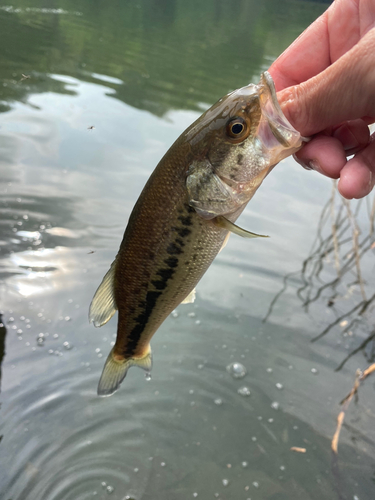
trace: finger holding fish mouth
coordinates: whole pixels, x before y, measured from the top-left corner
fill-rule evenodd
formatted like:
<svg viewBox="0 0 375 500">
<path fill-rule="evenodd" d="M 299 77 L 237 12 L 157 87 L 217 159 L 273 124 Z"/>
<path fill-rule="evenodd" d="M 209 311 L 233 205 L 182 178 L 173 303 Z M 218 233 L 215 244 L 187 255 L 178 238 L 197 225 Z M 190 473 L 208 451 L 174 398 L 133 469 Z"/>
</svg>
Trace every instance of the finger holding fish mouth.
<svg viewBox="0 0 375 500">
<path fill-rule="evenodd" d="M 356 123 L 348 122 L 342 125 L 332 132 L 332 135 L 318 134 L 298 152 L 294 156 L 297 162 L 308 170 L 312 169 L 330 178 L 339 179 L 338 186 L 339 191 L 346 199 L 361 198 L 370 193 L 373 188 L 375 181 L 375 136 L 370 136 L 369 127 L 361 120 L 355 120 Z M 346 158 L 354 154 L 350 160 Z"/>
</svg>

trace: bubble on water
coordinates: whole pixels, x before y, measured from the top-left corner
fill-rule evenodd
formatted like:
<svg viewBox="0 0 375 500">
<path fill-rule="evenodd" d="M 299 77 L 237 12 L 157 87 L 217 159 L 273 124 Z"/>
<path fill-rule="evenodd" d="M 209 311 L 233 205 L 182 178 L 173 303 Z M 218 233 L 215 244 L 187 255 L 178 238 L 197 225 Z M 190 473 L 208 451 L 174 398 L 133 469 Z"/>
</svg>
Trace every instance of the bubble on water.
<svg viewBox="0 0 375 500">
<path fill-rule="evenodd" d="M 281 471 L 284 471 L 285 470 L 285 466 L 281 465 L 280 468 Z"/>
<path fill-rule="evenodd" d="M 9 317 L 8 322 L 9 323 L 14 322 L 14 317 Z"/>
<path fill-rule="evenodd" d="M 229 364 L 226 369 L 229 374 L 234 378 L 238 379 L 242 378 L 246 375 L 247 371 L 245 367 L 240 363 L 236 362 Z"/>
<path fill-rule="evenodd" d="M 194 498 L 198 497 L 198 493 L 196 492 L 194 492 L 193 495 Z"/>
<path fill-rule="evenodd" d="M 241 387 L 237 390 L 237 391 L 239 395 L 246 397 L 250 396 L 251 393 L 249 388 L 245 386 Z"/>
<path fill-rule="evenodd" d="M 104 489 L 105 487 L 106 489 L 107 483 L 103 481 L 102 483 L 101 481 L 101 485 Z"/>
<path fill-rule="evenodd" d="M 37 344 L 40 346 L 44 345 L 45 337 L 45 335 L 43 333 L 39 333 L 36 340 L 37 340 Z"/>
<path fill-rule="evenodd" d="M 20 316 L 20 320 L 23 321 L 25 320 L 25 316 Z"/>
<path fill-rule="evenodd" d="M 259 483 L 255 481 L 252 483 L 255 488 L 258 488 L 259 487 Z"/>
<path fill-rule="evenodd" d="M 221 406 L 223 402 L 221 398 L 216 398 L 214 401 L 215 404 L 219 406 L 220 404 Z"/>
<path fill-rule="evenodd" d="M 311 373 L 316 374 L 318 374 L 318 370 L 315 368 L 311 368 Z"/>
<path fill-rule="evenodd" d="M 177 318 L 179 315 L 178 311 L 177 310 L 173 310 L 171 314 L 171 315 L 173 318 Z"/>
<path fill-rule="evenodd" d="M 248 466 L 248 462 L 247 461 L 243 461 L 241 465 L 242 465 L 243 468 L 246 468 Z"/>
<path fill-rule="evenodd" d="M 96 353 L 100 353 L 101 351 L 101 349 L 100 348 L 96 348 L 95 351 Z"/>
<path fill-rule="evenodd" d="M 353 498 L 353 500 L 359 500 L 359 497 L 356 495 L 354 495 Z"/>
<path fill-rule="evenodd" d="M 139 472 L 139 468 L 134 468 L 134 472 L 137 473 Z"/>
<path fill-rule="evenodd" d="M 198 367 L 198 369 L 203 369 L 204 367 L 204 365 L 203 364 L 199 364 Z"/>
<path fill-rule="evenodd" d="M 254 436 L 251 438 L 253 442 L 257 441 L 257 438 Z"/>
<path fill-rule="evenodd" d="M 146 381 L 150 381 L 152 377 L 150 372 L 146 372 L 145 375 L 145 377 Z"/>
<path fill-rule="evenodd" d="M 189 392 L 189 394 L 194 394 L 194 389 L 190 389 Z"/>
<path fill-rule="evenodd" d="M 59 338 L 59 335 L 55 333 L 53 336 L 54 340 L 55 339 Z"/>
<path fill-rule="evenodd" d="M 72 345 L 68 342 L 66 340 L 63 344 L 63 346 L 66 350 L 70 350 L 72 349 Z"/>
<path fill-rule="evenodd" d="M 106 488 L 107 493 L 108 493 L 110 494 L 114 492 L 114 487 L 110 485 L 109 484 Z"/>
<path fill-rule="evenodd" d="M 201 324 L 201 320 L 196 320 L 195 323 L 196 325 L 200 325 Z"/>
<path fill-rule="evenodd" d="M 268 421 L 269 423 L 273 423 L 274 419 L 273 418 L 269 418 Z"/>
<path fill-rule="evenodd" d="M 229 480 L 227 479 L 223 479 L 222 482 L 223 486 L 226 486 L 224 487 L 228 486 L 229 482 Z"/>
<path fill-rule="evenodd" d="M 19 335 L 23 333 L 23 330 L 22 329 L 18 329 L 16 333 Z"/>
<path fill-rule="evenodd" d="M 271 368 L 267 368 L 267 370 L 265 370 L 269 373 L 272 373 L 273 371 L 273 369 Z"/>
<path fill-rule="evenodd" d="M 70 321 L 72 319 L 68 316 L 65 316 L 64 320 L 66 321 Z"/>
<path fill-rule="evenodd" d="M 48 352 L 48 354 L 52 355 L 53 353 L 54 355 L 54 350 L 53 349 L 49 349 Z"/>
<path fill-rule="evenodd" d="M 164 462 L 162 462 L 160 463 L 161 467 L 165 467 L 166 465 L 166 463 Z"/>
<path fill-rule="evenodd" d="M 276 409 L 274 410 L 278 410 L 280 406 L 280 403 L 276 401 L 275 401 L 271 403 L 271 408 Z"/>
<path fill-rule="evenodd" d="M 283 388 L 283 384 L 279 383 L 277 383 L 275 384 L 277 389 L 282 390 Z"/>
</svg>

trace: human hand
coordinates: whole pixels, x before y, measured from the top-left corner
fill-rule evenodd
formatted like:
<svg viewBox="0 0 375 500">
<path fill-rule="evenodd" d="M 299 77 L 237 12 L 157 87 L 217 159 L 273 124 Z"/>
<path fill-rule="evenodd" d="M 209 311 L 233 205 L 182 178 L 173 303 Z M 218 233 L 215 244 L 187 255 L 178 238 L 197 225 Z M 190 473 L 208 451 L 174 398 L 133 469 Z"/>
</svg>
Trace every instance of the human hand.
<svg viewBox="0 0 375 500">
<path fill-rule="evenodd" d="M 307 168 L 312 168 L 331 178 L 339 178 L 338 189 L 343 196 L 349 199 L 362 197 L 368 194 L 375 184 L 375 134 L 370 135 L 368 124 L 375 122 L 375 0 L 336 0 L 325 13 L 300 35 L 272 65 L 269 70 L 275 82 L 279 102 L 284 113 L 295 128 L 303 135 L 314 137 L 295 156 L 298 162 Z M 346 157 L 353 154 L 353 158 L 347 161 Z"/>
</svg>

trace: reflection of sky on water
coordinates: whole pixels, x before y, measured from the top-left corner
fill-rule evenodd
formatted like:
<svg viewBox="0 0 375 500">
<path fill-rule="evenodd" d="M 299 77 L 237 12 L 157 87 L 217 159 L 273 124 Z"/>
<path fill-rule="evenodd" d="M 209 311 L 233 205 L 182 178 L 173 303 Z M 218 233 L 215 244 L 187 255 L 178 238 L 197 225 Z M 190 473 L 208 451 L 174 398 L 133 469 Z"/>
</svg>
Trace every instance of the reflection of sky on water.
<svg viewBox="0 0 375 500">
<path fill-rule="evenodd" d="M 48 235 L 80 239 L 77 243 L 82 244 L 86 235 L 85 244 L 95 249 L 99 243 L 96 234 L 112 235 L 114 252 L 120 239 L 132 207 L 148 176 L 171 142 L 199 115 L 195 112 L 171 111 L 162 119 L 112 99 L 113 90 L 101 85 L 82 82 L 70 77 L 53 75 L 54 79 L 63 82 L 70 94 L 43 93 L 30 96 L 31 107 L 19 104 L 6 117 L 1 131 L 5 144 L 12 144 L 12 150 L 16 149 L 18 155 L 2 167 L 19 175 L 17 182 L 4 189 L 10 194 L 16 186 L 19 197 L 30 191 L 41 194 L 39 202 L 46 217 L 53 212 L 54 195 L 60 199 L 65 212 L 72 202 L 72 211 L 67 220 L 67 213 L 62 217 L 72 228 L 47 227 L 40 238 L 25 235 L 20 225 L 14 236 L 25 243 L 32 239 L 43 247 Z M 224 265 L 226 280 L 233 274 L 232 265 L 241 262 L 252 270 L 251 286 L 272 293 L 274 285 L 273 277 L 267 286 L 267 269 L 272 260 L 272 274 L 282 276 L 285 271 L 285 263 L 301 259 L 307 252 L 315 235 L 308 237 L 300 229 L 308 213 L 308 220 L 317 219 L 321 210 L 317 200 L 322 199 L 322 191 L 329 195 L 330 184 L 317 174 L 304 172 L 289 159 L 274 169 L 241 217 L 240 223 L 251 231 L 267 233 L 272 237 L 268 240 L 245 241 L 235 236 L 231 237 L 227 250 L 219 255 L 213 267 Z M 215 280 L 216 272 L 214 268 L 198 289 L 203 298 L 212 293 L 210 275 Z M 232 302 L 234 298 L 218 290 L 216 301 Z M 34 217 L 35 223 L 42 222 L 40 207 Z M 58 259 L 60 265 L 67 254 L 59 252 Z M 48 186 L 48 199 L 42 196 Z M 28 277 L 27 283 L 34 282 L 36 278 Z M 246 285 L 246 274 L 240 281 Z M 69 195 L 65 202 L 61 196 Z M 87 129 L 94 124 L 95 130 Z M 27 215 L 30 220 L 30 209 Z"/>
<path fill-rule="evenodd" d="M 168 319 L 153 341 L 154 357 L 153 381 L 148 385 L 139 371 L 131 371 L 121 392 L 105 403 L 94 396 L 96 384 L 115 331 L 115 319 L 98 331 L 87 324 L 87 309 L 93 294 L 116 252 L 131 210 L 150 172 L 176 137 L 199 115 L 194 111 L 169 111 L 162 119 L 118 101 L 102 76 L 100 84 L 81 82 L 75 78 L 51 74 L 69 93 L 48 92 L 31 95 L 27 104 L 16 104 L 11 112 L 2 115 L 0 181 L 1 240 L 0 297 L 8 321 L 13 308 L 3 382 L 6 396 L 15 404 L 5 404 L 5 447 L 11 446 L 13 425 L 28 429 L 18 436 L 18 459 L 8 473 L 10 492 L 30 490 L 39 499 L 52 488 L 70 489 L 63 476 L 51 486 L 50 479 L 57 469 L 66 472 L 70 459 L 80 473 L 68 472 L 73 486 L 78 488 L 77 499 L 95 486 L 90 466 L 120 493 L 146 491 L 145 498 L 152 498 L 156 490 L 160 496 L 176 491 L 175 478 L 179 478 L 182 499 L 198 490 L 203 498 L 223 489 L 222 479 L 229 479 L 235 499 L 249 486 L 252 497 L 260 491 L 267 499 L 278 493 L 282 499 L 316 498 L 331 499 L 334 494 L 330 475 L 329 438 L 333 431 L 338 399 L 346 394 L 358 361 L 351 362 L 344 374 L 332 372 L 347 349 L 329 339 L 311 346 L 308 341 L 326 313 L 321 307 L 322 318 L 305 315 L 291 294 L 269 324 L 260 322 L 285 273 L 294 270 L 309 252 L 323 203 L 330 196 L 331 182 L 316 174 L 302 170 L 290 158 L 276 167 L 238 221 L 245 229 L 271 235 L 271 239 L 245 240 L 233 235 L 198 287 L 196 304 L 178 308 L 178 317 Z M 367 464 L 368 452 L 362 441 L 356 450 L 363 466 L 360 472 L 352 472 L 356 464 L 349 431 L 342 438 L 343 461 L 351 481 L 361 477 L 365 492 L 371 472 Z M 237 391 L 241 385 L 229 377 L 225 368 L 232 361 L 242 361 L 249 373 L 240 383 L 250 388 L 251 396 L 245 400 Z M 360 429 L 368 433 L 369 449 L 373 449 L 372 417 L 359 408 Z M 302 459 L 288 452 L 291 445 L 308 446 L 308 457 Z M 30 462 L 33 468 L 26 481 L 21 471 Z M 75 427 L 67 424 L 66 407 L 74 418 Z M 280 466 L 286 466 L 285 483 L 279 480 Z M 39 333 L 47 334 L 42 346 L 36 343 Z M 120 463 L 120 473 L 111 475 L 115 463 Z M 40 441 L 30 442 L 29 429 Z M 245 469 L 239 464 L 245 459 L 250 465 Z M 53 417 L 63 420 L 57 429 Z M 42 420 L 44 435 L 37 434 Z M 161 473 L 159 463 L 168 463 Z M 176 460 L 176 448 L 183 451 Z M 53 453 L 50 465 L 45 457 Z M 314 481 L 306 475 L 314 471 Z M 367 398 L 373 394 L 367 386 Z M 301 488 L 295 495 L 295 483 Z"/>
</svg>

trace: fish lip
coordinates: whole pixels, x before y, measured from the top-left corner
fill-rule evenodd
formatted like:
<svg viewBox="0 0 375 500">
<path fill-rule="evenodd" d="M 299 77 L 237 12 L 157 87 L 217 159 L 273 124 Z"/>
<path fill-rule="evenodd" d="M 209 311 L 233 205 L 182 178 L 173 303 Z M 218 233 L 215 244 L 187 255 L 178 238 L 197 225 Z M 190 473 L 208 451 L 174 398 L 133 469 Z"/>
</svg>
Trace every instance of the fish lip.
<svg viewBox="0 0 375 500">
<path fill-rule="evenodd" d="M 262 72 L 259 86 L 261 87 L 260 94 L 260 103 L 263 116 L 267 119 L 268 124 L 271 131 L 274 136 L 281 145 L 287 148 L 294 148 L 299 149 L 304 143 L 309 141 L 311 139 L 302 136 L 293 126 L 286 117 L 283 112 L 277 99 L 275 85 L 271 75 L 268 71 Z"/>
</svg>

